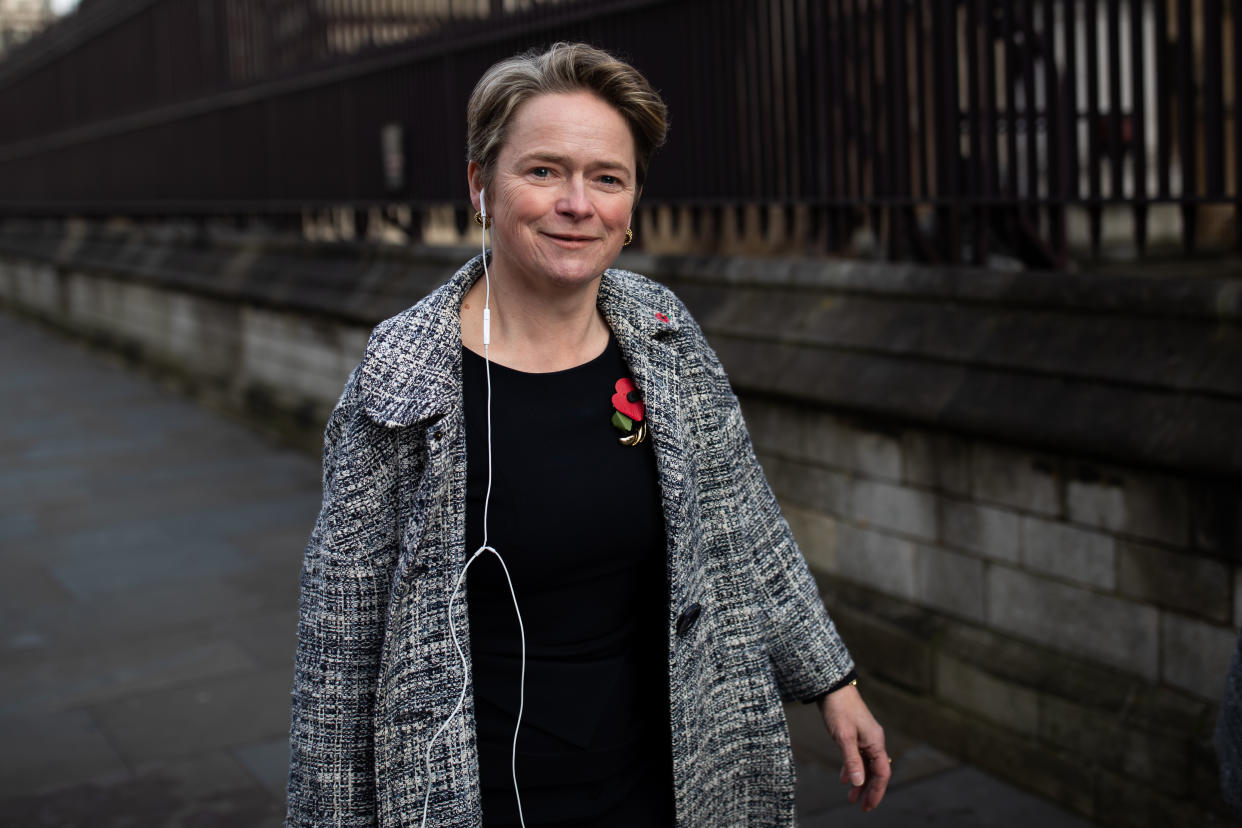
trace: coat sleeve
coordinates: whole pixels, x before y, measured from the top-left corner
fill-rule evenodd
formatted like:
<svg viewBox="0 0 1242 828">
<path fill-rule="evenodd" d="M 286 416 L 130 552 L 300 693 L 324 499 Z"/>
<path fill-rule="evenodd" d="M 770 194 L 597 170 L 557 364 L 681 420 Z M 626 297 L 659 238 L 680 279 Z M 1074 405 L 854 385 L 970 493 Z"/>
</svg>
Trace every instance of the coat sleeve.
<svg viewBox="0 0 1242 828">
<path fill-rule="evenodd" d="M 785 700 L 808 701 L 827 691 L 854 668 L 854 662 L 825 608 L 814 579 L 783 515 L 756 457 L 735 399 L 729 427 L 736 444 L 734 476 L 739 492 L 739 513 L 749 524 L 747 533 L 755 539 L 750 558 L 761 623 L 776 681 Z"/>
<path fill-rule="evenodd" d="M 736 503 L 737 530 L 747 546 L 757 609 L 772 668 L 783 699 L 809 701 L 829 690 L 854 668 L 854 662 L 825 608 L 813 578 L 758 461 L 736 397 L 721 364 L 695 322 L 691 324 L 704 360 L 711 407 L 722 412 L 722 442 L 729 447 L 731 494 Z"/>
<path fill-rule="evenodd" d="M 392 433 L 366 416 L 358 400 L 358 374 L 354 371 L 325 430 L 322 505 L 304 555 L 292 703 L 290 776 L 287 786 L 287 827 L 376 826 L 373 708 L 391 578 L 397 554 L 396 451 Z"/>
</svg>

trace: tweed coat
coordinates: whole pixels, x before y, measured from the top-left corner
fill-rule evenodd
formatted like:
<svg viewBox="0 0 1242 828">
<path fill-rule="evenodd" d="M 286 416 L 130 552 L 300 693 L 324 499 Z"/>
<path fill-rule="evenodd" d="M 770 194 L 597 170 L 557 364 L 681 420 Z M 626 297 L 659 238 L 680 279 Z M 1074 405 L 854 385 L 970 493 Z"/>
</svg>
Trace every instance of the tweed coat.
<svg viewBox="0 0 1242 828">
<path fill-rule="evenodd" d="M 322 507 L 304 554 L 293 701 L 287 826 L 419 826 L 428 783 L 431 789 L 427 826 L 476 826 L 482 822 L 472 699 L 468 690 L 461 712 L 435 743 L 426 772 L 427 744 L 457 704 L 463 674 L 448 624 L 449 598 L 465 563 L 466 451 L 461 382 L 460 302 L 483 268 L 477 256 L 425 300 L 377 326 L 326 427 Z M 793 769 L 781 699 L 809 699 L 831 687 L 853 667 L 754 455 L 735 395 L 700 329 L 671 291 L 636 274 L 610 268 L 601 277 L 597 302 L 644 397 L 658 469 L 667 540 L 669 697 L 676 814 L 678 826 L 781 826 L 794 824 Z M 467 600 L 463 590 L 451 607 L 457 636 L 469 660 Z"/>
</svg>

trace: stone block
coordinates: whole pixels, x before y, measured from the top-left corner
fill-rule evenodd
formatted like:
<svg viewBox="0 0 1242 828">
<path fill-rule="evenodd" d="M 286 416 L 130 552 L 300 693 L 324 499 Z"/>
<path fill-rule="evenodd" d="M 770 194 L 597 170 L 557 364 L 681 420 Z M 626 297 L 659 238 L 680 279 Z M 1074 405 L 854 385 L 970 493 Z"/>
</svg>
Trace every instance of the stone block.
<svg viewBox="0 0 1242 828">
<path fill-rule="evenodd" d="M 814 510 L 807 509 L 791 504 L 782 504 L 782 511 L 807 562 L 811 568 L 834 574 L 838 571 L 837 554 L 838 536 L 836 519 Z"/>
<path fill-rule="evenodd" d="M 846 467 L 863 475 L 874 478 L 900 482 L 902 465 L 901 441 L 892 435 L 854 427 L 847 434 Z"/>
<path fill-rule="evenodd" d="M 787 404 L 761 397 L 747 396 L 741 400 L 744 419 L 757 451 L 777 454 L 783 457 L 798 460 L 803 459 L 807 417 L 799 410 Z"/>
<path fill-rule="evenodd" d="M 1116 544 L 1113 537 L 1030 516 L 1024 516 L 1020 523 L 1021 561 L 1026 567 L 1046 573 L 1054 577 L 1109 590 L 1116 587 Z"/>
<path fill-rule="evenodd" d="M 764 456 L 764 469 L 774 475 L 773 488 L 779 498 L 834 517 L 847 518 L 853 514 L 853 481 L 842 473 L 792 460 L 776 457 L 776 463 L 771 462 L 774 456 Z"/>
<path fill-rule="evenodd" d="M 1219 759 L 1213 739 L 1192 739 L 1190 758 L 1190 799 L 1222 818 L 1235 819 L 1231 808 L 1224 799 L 1222 790 Z"/>
<path fill-rule="evenodd" d="M 1131 720 L 1125 708 L 1109 710 L 1045 694 L 1040 697 L 1038 731 L 1040 739 L 1058 749 L 1082 757 L 1084 764 L 1104 766 L 1124 775 L 1161 786 L 1162 790 L 1177 796 L 1185 795 L 1188 775 L 1189 739 L 1183 735 L 1175 736 L 1143 727 L 1142 723 Z"/>
<path fill-rule="evenodd" d="M 1196 548 L 1214 552 L 1242 563 L 1242 484 L 1233 481 L 1205 480 L 1198 481 L 1190 487 L 1190 506 L 1193 542 Z"/>
<path fill-rule="evenodd" d="M 1202 556 L 1187 550 L 1172 550 L 1132 541 L 1119 541 L 1118 546 L 1118 591 L 1126 596 L 1191 615 L 1198 615 L 1223 624 L 1232 623 L 1234 591 L 1231 569 L 1221 561 Z"/>
<path fill-rule="evenodd" d="M 961 438 L 940 433 L 909 429 L 903 435 L 901 451 L 903 460 L 902 479 L 904 483 L 968 497 L 971 490 L 971 454 L 969 442 Z"/>
<path fill-rule="evenodd" d="M 868 705 L 881 723 L 911 737 L 922 740 L 958 758 L 964 755 L 966 747 L 966 734 L 969 718 L 957 710 L 948 708 L 933 696 L 915 693 L 890 682 L 869 678 L 869 673 L 864 673 L 865 684 L 860 681 Z"/>
<path fill-rule="evenodd" d="M 1208 699 L 1219 700 L 1222 696 L 1227 670 L 1237 642 L 1237 635 L 1231 627 L 1210 624 L 1171 612 L 1164 612 L 1161 619 L 1161 634 L 1162 678 L 1169 684 Z"/>
<path fill-rule="evenodd" d="M 853 517 L 858 521 L 874 527 L 924 540 L 933 541 L 937 538 L 937 520 L 935 496 L 928 492 L 871 480 L 857 480 L 853 486 Z"/>
<path fill-rule="evenodd" d="M 800 452 L 808 461 L 853 472 L 866 477 L 896 481 L 901 478 L 901 442 L 896 435 L 868 428 L 844 418 L 824 412 L 813 412 L 807 418 L 801 432 L 803 443 Z"/>
<path fill-rule="evenodd" d="M 975 553 L 991 559 L 1014 563 L 1019 562 L 1019 517 L 1018 513 L 957 500 L 942 498 L 940 502 L 941 524 L 941 541 L 947 545 Z"/>
<path fill-rule="evenodd" d="M 1039 695 L 1023 685 L 1001 678 L 941 651 L 936 657 L 936 695 L 943 702 L 970 715 L 984 718 L 1006 729 L 1029 735 L 1036 734 L 1039 722 Z"/>
<path fill-rule="evenodd" d="M 962 758 L 986 771 L 1011 781 L 1080 814 L 1092 815 L 1095 805 L 1090 787 L 1084 783 L 1081 758 L 1047 748 L 1032 737 L 1016 734 L 975 717 L 965 717 L 965 749 Z"/>
<path fill-rule="evenodd" d="M 1101 770 L 1097 771 L 1096 790 L 1096 817 L 1101 825 L 1119 828 L 1218 828 L 1237 824 L 1231 820 L 1224 820 L 1207 812 L 1195 803 L 1167 796 L 1162 786 L 1143 783 Z"/>
<path fill-rule="evenodd" d="M 1235 629 L 1242 628 L 1242 567 L 1238 567 L 1235 571 L 1234 575 L 1233 592 L 1233 625 Z"/>
<path fill-rule="evenodd" d="M 840 576 L 874 589 L 903 598 L 911 599 L 915 598 L 914 546 L 911 542 L 891 535 L 842 523 L 838 530 L 838 562 Z"/>
<path fill-rule="evenodd" d="M 342 368 L 346 377 L 362 359 L 369 340 L 370 330 L 363 327 L 344 325 L 340 329 L 339 335 L 340 341 L 340 353 L 344 361 Z"/>
<path fill-rule="evenodd" d="M 985 602 L 986 590 L 984 578 L 985 563 L 978 558 L 957 553 L 938 547 L 920 544 L 916 546 L 916 596 L 920 602 L 952 615 L 978 621 L 985 621 Z"/>
<path fill-rule="evenodd" d="M 1055 517 L 1061 514 L 1061 487 L 1056 465 L 1052 460 L 1022 451 L 984 442 L 976 442 L 971 444 L 971 494 L 980 501 L 1009 507 L 1021 511 Z"/>
<path fill-rule="evenodd" d="M 829 601 L 828 609 L 841 635 L 854 656 L 860 669 L 868 674 L 922 693 L 931 693 L 933 689 L 933 649 L 929 642 L 893 623 L 881 619 L 872 614 Z"/>
<path fill-rule="evenodd" d="M 1188 539 L 1189 507 L 1187 487 L 1184 481 L 1176 477 L 1116 468 L 1100 468 L 1083 465 L 1078 468 L 1076 477 L 1069 482 L 1067 493 L 1067 506 L 1070 520 L 1116 533 L 1178 546 L 1186 544 Z"/>
<path fill-rule="evenodd" d="M 1062 651 L 1086 656 L 1154 680 L 1157 676 L 1159 628 L 1158 609 L 1058 582 L 994 563 L 988 570 L 988 619 L 997 628 Z"/>
</svg>

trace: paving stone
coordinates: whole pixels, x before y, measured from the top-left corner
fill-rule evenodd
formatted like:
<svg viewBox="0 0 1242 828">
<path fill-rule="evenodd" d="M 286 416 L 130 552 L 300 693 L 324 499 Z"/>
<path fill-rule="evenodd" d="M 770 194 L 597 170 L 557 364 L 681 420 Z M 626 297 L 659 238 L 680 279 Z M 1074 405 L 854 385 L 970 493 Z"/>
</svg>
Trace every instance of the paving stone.
<svg viewBox="0 0 1242 828">
<path fill-rule="evenodd" d="M 116 777 L 108 777 L 39 794 L 35 793 L 4 798 L 0 825 L 27 828 L 38 825 L 83 828 L 199 828 L 203 826 L 244 826 L 277 825 L 284 809 L 230 757 L 207 756 L 179 763 L 149 765 L 139 772 Z M 231 769 L 222 766 L 222 762 L 231 763 Z"/>
<path fill-rule="evenodd" d="M 62 712 L 34 715 L 25 714 L 0 716 L 0 800 L 23 794 L 31 794 L 80 783 L 100 777 L 126 773 L 126 764 L 112 747 L 90 714 L 82 709 Z M 0 814 L 6 809 L 0 801 Z"/>
<path fill-rule="evenodd" d="M 854 806 L 840 806 L 801 819 L 799 824 L 804 828 L 903 828 L 914 825 L 939 826 L 946 828 L 1091 828 L 1092 823 L 1033 795 L 1017 791 L 1007 784 L 972 767 L 964 767 L 945 772 L 913 784 L 891 790 L 880 807 L 866 814 Z"/>
<path fill-rule="evenodd" d="M 214 635 L 226 636 L 248 653 L 257 664 L 264 668 L 287 667 L 292 685 L 293 663 L 296 640 L 298 616 L 296 605 L 292 603 L 285 607 L 246 615 L 227 616 L 213 623 L 211 629 Z M 296 592 L 296 580 L 295 585 L 292 591 Z"/>
<path fill-rule="evenodd" d="M 54 655 L 73 656 L 124 646 L 126 642 L 186 634 L 211 626 L 216 620 L 251 616 L 278 608 L 286 612 L 295 611 L 298 571 L 296 563 L 287 563 L 274 567 L 247 568 L 236 573 L 208 578 L 170 578 L 153 584 L 98 593 L 80 601 L 32 605 L 24 610 L 0 613 L 6 629 L 48 648 Z M 29 648 L 32 644 L 22 646 L 0 639 L 0 653 Z M 198 641 L 214 637 L 198 632 Z"/>
<path fill-rule="evenodd" d="M 263 787 L 282 805 L 286 802 L 286 791 L 290 767 L 290 746 L 288 738 L 278 738 L 256 744 L 234 748 L 233 753 Z"/>
<path fill-rule="evenodd" d="M 287 668 L 237 674 L 225 678 L 183 683 L 171 689 L 131 697 L 92 708 L 101 727 L 126 761 L 141 762 L 187 756 L 206 751 L 244 746 L 287 736 L 292 673 Z"/>
<path fill-rule="evenodd" d="M 185 535 L 148 524 L 128 524 L 113 531 L 84 533 L 66 541 L 67 550 L 56 555 L 56 562 L 49 568 L 60 584 L 77 597 L 86 598 L 96 593 L 150 584 L 173 578 L 179 579 L 219 575 L 240 570 L 248 564 L 247 560 L 231 543 L 217 537 Z"/>
<path fill-rule="evenodd" d="M 4 575 L 0 579 L 0 616 L 7 622 L 15 615 L 24 610 L 46 607 L 61 607 L 74 601 L 72 594 L 50 574 L 42 564 L 19 560 L 13 552 L 15 545 L 9 545 L 4 556 Z M 6 637 L 14 629 L 9 623 L 3 623 Z"/>
<path fill-rule="evenodd" d="M 46 651 L 7 657 L 5 670 L 0 672 L 0 715 L 25 714 L 62 710 L 124 697 L 135 693 L 252 669 L 254 660 L 233 642 L 205 640 L 196 630 L 115 642 L 110 646 L 78 652 Z"/>
</svg>

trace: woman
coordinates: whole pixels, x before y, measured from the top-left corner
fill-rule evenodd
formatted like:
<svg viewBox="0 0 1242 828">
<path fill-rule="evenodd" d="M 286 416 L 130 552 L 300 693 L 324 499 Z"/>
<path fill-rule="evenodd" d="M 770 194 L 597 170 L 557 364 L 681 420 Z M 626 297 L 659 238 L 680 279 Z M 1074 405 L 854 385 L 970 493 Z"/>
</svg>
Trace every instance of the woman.
<svg viewBox="0 0 1242 828">
<path fill-rule="evenodd" d="M 478 221 L 491 230 L 491 248 L 412 308 L 377 327 L 326 428 L 323 507 L 306 550 L 294 694 L 288 825 L 770 826 L 793 824 L 793 767 L 780 700 L 816 700 L 846 759 L 841 778 L 866 811 L 880 803 L 890 772 L 882 733 L 854 687 L 852 660 L 838 637 L 755 458 L 735 397 L 701 331 L 671 292 L 635 274 L 608 268 L 625 243 L 651 155 L 665 137 L 665 105 L 636 69 L 582 44 L 562 44 L 493 65 L 470 99 L 467 178 Z"/>
</svg>

